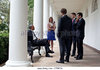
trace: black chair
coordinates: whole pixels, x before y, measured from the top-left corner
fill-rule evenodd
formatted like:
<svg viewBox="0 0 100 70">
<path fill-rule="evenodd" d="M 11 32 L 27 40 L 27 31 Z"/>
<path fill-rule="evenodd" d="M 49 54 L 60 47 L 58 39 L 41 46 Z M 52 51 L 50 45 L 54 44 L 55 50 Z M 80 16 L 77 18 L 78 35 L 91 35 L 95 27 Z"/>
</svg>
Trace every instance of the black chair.
<svg viewBox="0 0 100 70">
<path fill-rule="evenodd" d="M 41 47 L 39 46 L 32 46 L 32 45 L 31 41 L 28 41 L 28 50 L 27 50 L 29 54 L 30 57 L 31 55 L 31 59 L 32 63 L 34 63 L 33 56 L 34 51 L 33 53 L 33 51 L 37 49 L 38 49 L 38 53 L 41 57 L 40 49 L 41 51 Z"/>
</svg>

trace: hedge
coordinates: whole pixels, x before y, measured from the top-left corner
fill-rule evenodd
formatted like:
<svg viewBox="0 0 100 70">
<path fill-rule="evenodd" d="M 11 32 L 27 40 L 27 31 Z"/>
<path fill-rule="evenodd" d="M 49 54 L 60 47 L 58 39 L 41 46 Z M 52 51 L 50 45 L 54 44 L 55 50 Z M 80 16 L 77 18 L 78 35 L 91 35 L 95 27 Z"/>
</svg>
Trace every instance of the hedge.
<svg viewBox="0 0 100 70">
<path fill-rule="evenodd" d="M 8 51 L 9 41 L 9 37 L 7 32 L 2 32 L 4 33 L 0 33 L 0 64 L 1 64 L 7 61 L 8 59 Z"/>
</svg>

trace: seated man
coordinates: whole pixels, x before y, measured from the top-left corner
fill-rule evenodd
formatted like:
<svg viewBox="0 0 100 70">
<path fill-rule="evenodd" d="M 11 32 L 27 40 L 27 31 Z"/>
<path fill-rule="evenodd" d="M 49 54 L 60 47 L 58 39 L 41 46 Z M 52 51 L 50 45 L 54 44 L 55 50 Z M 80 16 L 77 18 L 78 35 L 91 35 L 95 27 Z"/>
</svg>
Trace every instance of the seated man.
<svg viewBox="0 0 100 70">
<path fill-rule="evenodd" d="M 29 40 L 32 44 L 32 46 L 45 46 L 46 55 L 44 56 L 48 57 L 52 57 L 47 53 L 52 53 L 54 52 L 50 50 L 49 47 L 50 45 L 47 39 L 41 39 L 41 40 L 36 37 L 35 33 L 32 31 L 35 30 L 34 26 L 32 25 L 33 26 L 29 26 L 28 35 L 28 42 Z M 35 36 L 36 38 L 37 39 L 33 40 L 33 36 Z"/>
</svg>

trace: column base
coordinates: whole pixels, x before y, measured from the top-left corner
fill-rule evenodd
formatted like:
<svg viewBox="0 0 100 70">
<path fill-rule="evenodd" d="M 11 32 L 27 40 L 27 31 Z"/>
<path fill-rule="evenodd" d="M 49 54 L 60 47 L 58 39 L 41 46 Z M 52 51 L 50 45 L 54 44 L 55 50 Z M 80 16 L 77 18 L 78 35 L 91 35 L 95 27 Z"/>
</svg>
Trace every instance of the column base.
<svg viewBox="0 0 100 70">
<path fill-rule="evenodd" d="M 4 67 L 31 67 L 31 63 L 30 65 L 31 62 L 27 61 L 12 61 L 8 60 L 5 65 Z"/>
</svg>

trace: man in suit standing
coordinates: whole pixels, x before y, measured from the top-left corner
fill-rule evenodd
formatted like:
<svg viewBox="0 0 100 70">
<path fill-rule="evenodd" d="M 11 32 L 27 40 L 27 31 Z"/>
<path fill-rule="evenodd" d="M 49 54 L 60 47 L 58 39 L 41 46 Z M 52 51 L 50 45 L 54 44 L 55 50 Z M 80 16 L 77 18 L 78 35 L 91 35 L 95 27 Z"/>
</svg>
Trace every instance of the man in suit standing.
<svg viewBox="0 0 100 70">
<path fill-rule="evenodd" d="M 75 36 L 76 28 L 76 22 L 75 24 L 76 18 L 76 13 L 71 13 L 72 19 L 72 42 L 73 46 L 72 55 L 70 56 L 75 56 L 76 52 L 76 34 Z"/>
<path fill-rule="evenodd" d="M 83 42 L 85 35 L 85 31 L 84 33 L 85 27 L 85 20 L 81 17 L 83 17 L 83 13 L 80 12 L 78 13 L 77 14 L 76 27 L 76 36 L 77 42 L 78 54 L 76 58 L 76 60 L 80 60 L 83 59 Z"/>
<path fill-rule="evenodd" d="M 59 21 L 58 28 L 58 33 L 57 34 L 59 42 L 60 50 L 60 60 L 55 62 L 60 63 L 64 63 L 64 60 L 65 50 L 65 48 L 67 53 L 66 54 L 66 60 L 65 61 L 68 62 L 69 62 L 70 53 L 71 47 L 72 37 L 71 36 L 72 26 L 72 22 L 71 18 L 70 18 L 66 15 L 67 11 L 65 8 L 62 8 L 61 10 L 61 14 L 62 16 Z"/>
</svg>

